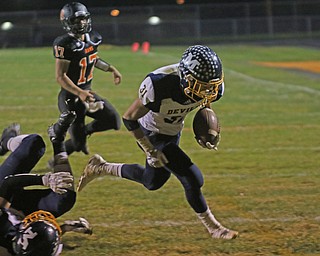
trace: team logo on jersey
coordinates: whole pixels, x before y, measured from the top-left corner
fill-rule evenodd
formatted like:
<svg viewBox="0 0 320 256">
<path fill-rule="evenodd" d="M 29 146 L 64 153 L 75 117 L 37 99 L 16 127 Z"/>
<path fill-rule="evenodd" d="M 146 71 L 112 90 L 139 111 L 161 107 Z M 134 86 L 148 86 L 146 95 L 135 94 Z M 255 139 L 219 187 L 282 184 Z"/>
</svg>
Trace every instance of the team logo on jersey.
<svg viewBox="0 0 320 256">
<path fill-rule="evenodd" d="M 93 46 L 89 46 L 89 47 L 85 49 L 85 53 L 88 53 L 94 50 Z"/>
</svg>

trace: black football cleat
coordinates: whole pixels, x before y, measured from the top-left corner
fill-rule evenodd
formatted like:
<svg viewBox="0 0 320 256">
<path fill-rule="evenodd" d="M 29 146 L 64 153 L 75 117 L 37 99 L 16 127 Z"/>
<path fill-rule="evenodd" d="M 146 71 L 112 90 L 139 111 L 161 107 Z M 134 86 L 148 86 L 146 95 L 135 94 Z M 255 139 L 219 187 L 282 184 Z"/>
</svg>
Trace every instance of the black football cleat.
<svg viewBox="0 0 320 256">
<path fill-rule="evenodd" d="M 81 150 L 85 155 L 89 155 L 89 153 L 87 145 L 84 145 L 81 149 Z"/>
<path fill-rule="evenodd" d="M 2 156 L 6 154 L 9 151 L 6 144 L 10 138 L 15 137 L 19 135 L 20 135 L 20 124 L 16 123 L 12 123 L 12 124 L 8 126 L 8 127 L 3 130 L 0 141 L 0 155 Z"/>
<path fill-rule="evenodd" d="M 49 126 L 47 131 L 50 139 L 52 142 L 56 140 L 58 141 L 62 141 L 64 140 L 68 129 L 75 119 L 76 117 L 76 115 L 74 111 L 66 111 L 68 112 L 63 112 L 59 117 L 58 122 Z"/>
</svg>

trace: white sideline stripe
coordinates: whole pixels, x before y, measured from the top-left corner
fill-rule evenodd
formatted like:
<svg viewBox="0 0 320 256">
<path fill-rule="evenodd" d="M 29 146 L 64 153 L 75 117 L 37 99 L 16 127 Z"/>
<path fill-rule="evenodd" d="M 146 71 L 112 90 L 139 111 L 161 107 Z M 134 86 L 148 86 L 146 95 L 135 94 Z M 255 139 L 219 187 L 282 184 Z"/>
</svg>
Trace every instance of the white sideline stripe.
<svg viewBox="0 0 320 256">
<path fill-rule="evenodd" d="M 258 148 L 219 148 L 219 152 L 231 153 L 235 153 L 240 152 L 238 153 L 245 152 L 270 152 L 277 151 L 286 152 L 284 151 L 290 152 L 290 151 L 294 152 L 299 151 L 319 151 L 320 149 L 320 147 L 302 147 L 296 146 L 298 147 L 272 147 L 262 148 L 264 147 Z M 199 147 L 200 148 L 196 148 L 188 149 L 189 154 L 190 153 L 203 153 L 203 149 Z"/>
<path fill-rule="evenodd" d="M 102 223 L 92 224 L 93 227 L 110 227 L 133 226 L 159 226 L 163 227 L 182 226 L 188 226 L 193 225 L 199 223 L 199 221 L 174 221 L 170 220 L 164 221 L 144 221 L 138 220 L 136 221 L 125 221 L 106 223 Z M 299 217 L 289 217 L 287 218 L 284 217 L 280 218 L 263 218 L 259 219 L 253 218 L 254 219 L 248 218 L 233 218 L 225 219 L 224 222 L 233 223 L 252 223 L 256 222 L 258 223 L 265 222 L 263 223 L 274 222 L 282 222 L 280 223 L 288 222 L 305 220 L 305 218 Z M 309 219 L 312 220 L 319 221 L 320 223 L 320 216 L 318 216 Z"/>
<path fill-rule="evenodd" d="M 262 84 L 275 87 L 282 87 L 290 89 L 294 91 L 301 91 L 312 94 L 320 95 L 320 90 L 317 90 L 309 87 L 298 85 L 291 84 L 287 83 L 283 83 L 256 78 L 252 77 L 236 71 L 229 69 L 225 69 L 232 74 L 236 75 L 244 79 L 245 80 L 252 82 L 257 82 L 258 84 Z"/>
<path fill-rule="evenodd" d="M 17 110 L 25 110 L 26 108 L 31 109 L 40 109 L 38 108 L 45 109 L 52 109 L 58 107 L 55 105 L 47 105 L 43 106 L 35 105 L 17 105 L 13 106 L 1 105 L 0 108 L 0 110 L 14 109 Z"/>
<path fill-rule="evenodd" d="M 320 147 L 271 147 L 269 148 L 253 148 L 255 149 L 249 148 L 230 148 L 224 149 L 224 151 L 229 152 L 234 152 L 245 151 L 249 150 L 253 152 L 257 152 L 274 151 L 294 151 L 309 150 L 316 151 L 320 150 Z"/>
<path fill-rule="evenodd" d="M 236 71 L 231 69 L 225 68 L 224 69 L 224 70 L 230 72 L 230 73 L 238 76 L 243 78 L 245 80 L 252 82 L 258 82 L 261 84 L 262 84 L 275 87 L 279 87 L 279 86 L 290 89 L 294 91 L 301 91 L 312 94 L 320 95 L 320 90 L 318 90 L 308 87 L 300 85 L 289 84 L 287 83 L 282 83 L 274 81 L 270 81 L 262 79 L 255 78 Z M 174 61 L 178 62 L 176 57 L 175 59 L 175 57 L 168 54 L 159 54 L 153 54 L 155 55 L 159 55 L 167 57 L 168 59 L 172 59 L 172 61 Z"/>
</svg>

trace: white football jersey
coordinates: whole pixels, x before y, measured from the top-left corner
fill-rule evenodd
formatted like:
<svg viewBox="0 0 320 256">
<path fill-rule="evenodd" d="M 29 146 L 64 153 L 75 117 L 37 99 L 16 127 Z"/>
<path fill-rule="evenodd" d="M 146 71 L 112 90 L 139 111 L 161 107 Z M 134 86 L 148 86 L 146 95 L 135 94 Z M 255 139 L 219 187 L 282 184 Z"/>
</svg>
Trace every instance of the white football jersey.
<svg viewBox="0 0 320 256">
<path fill-rule="evenodd" d="M 166 66 L 158 69 L 149 74 L 142 82 L 139 89 L 139 97 L 145 107 L 151 110 L 147 114 L 138 120 L 141 125 L 148 130 L 158 133 L 168 135 L 176 135 L 183 129 L 185 116 L 199 106 L 201 102 L 194 102 L 185 95 L 180 84 L 180 79 L 178 71 L 178 64 Z"/>
</svg>

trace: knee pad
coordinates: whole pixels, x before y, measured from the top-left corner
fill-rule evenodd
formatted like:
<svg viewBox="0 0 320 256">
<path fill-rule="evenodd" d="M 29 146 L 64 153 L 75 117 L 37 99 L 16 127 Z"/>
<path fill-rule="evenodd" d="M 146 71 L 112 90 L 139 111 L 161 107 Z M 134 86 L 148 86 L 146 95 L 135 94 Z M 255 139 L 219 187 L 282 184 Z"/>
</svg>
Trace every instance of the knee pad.
<svg viewBox="0 0 320 256">
<path fill-rule="evenodd" d="M 4 168 L 5 168 L 10 172 L 11 169 L 12 174 L 27 173 L 31 171 L 32 169 L 38 162 L 45 153 L 46 147 L 42 137 L 37 134 L 31 134 L 23 139 L 19 147 L 13 152 L 9 156 L 3 164 Z"/>
<path fill-rule="evenodd" d="M 24 139 L 24 140 L 29 141 L 30 145 L 29 148 L 29 152 L 32 152 L 37 155 L 39 159 L 44 155 L 46 148 L 46 147 L 45 143 L 43 139 L 40 135 L 36 134 L 30 134 L 29 136 Z"/>
</svg>

